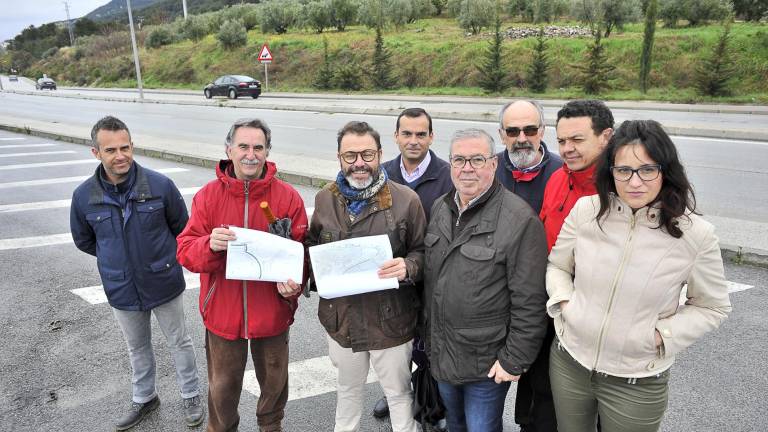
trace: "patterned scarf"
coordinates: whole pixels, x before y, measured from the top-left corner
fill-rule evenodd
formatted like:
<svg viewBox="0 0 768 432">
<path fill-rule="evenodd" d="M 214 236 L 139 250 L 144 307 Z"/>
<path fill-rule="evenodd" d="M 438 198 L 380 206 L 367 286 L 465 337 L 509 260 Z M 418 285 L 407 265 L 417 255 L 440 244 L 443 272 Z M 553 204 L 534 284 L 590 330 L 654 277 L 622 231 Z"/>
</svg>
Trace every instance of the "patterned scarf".
<svg viewBox="0 0 768 432">
<path fill-rule="evenodd" d="M 378 176 L 366 189 L 356 189 L 352 187 L 346 179 L 343 171 L 340 171 L 337 176 L 336 183 L 341 193 L 347 199 L 347 209 L 352 216 L 358 216 L 366 206 L 369 199 L 376 195 L 388 179 L 385 169 L 379 168 Z"/>
</svg>

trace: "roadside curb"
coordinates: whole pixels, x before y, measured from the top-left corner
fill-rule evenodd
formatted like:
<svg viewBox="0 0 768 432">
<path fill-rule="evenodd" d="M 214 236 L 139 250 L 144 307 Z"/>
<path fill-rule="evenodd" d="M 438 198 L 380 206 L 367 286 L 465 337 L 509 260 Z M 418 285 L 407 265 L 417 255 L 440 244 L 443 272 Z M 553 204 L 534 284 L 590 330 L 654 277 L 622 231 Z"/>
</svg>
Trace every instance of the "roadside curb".
<svg viewBox="0 0 768 432">
<path fill-rule="evenodd" d="M 209 106 L 287 111 L 303 111 L 329 113 L 362 114 L 369 115 L 396 116 L 400 114 L 401 109 L 367 108 L 358 108 L 318 105 L 265 104 L 254 106 L 243 101 L 233 100 L 215 100 L 192 101 L 148 99 L 140 100 L 132 98 L 61 94 L 42 93 L 14 90 L 4 90 L 4 92 L 25 95 L 119 102 L 200 106 Z M 685 127 L 664 125 L 665 130 L 671 135 L 694 137 L 768 141 L 768 131 L 752 131 L 740 129 L 711 129 L 696 127 Z M 497 122 L 498 112 L 472 113 L 438 111 L 430 110 L 431 118 L 441 119 L 492 122 Z M 546 126 L 555 127 L 555 121 L 551 119 L 546 122 Z"/>
<path fill-rule="evenodd" d="M 754 249 L 720 243 L 722 259 L 738 264 L 745 264 L 768 268 L 768 250 Z M 156 149 L 135 145 L 134 150 L 138 154 L 148 157 L 167 160 L 210 168 L 214 168 L 219 161 L 219 159 L 201 157 L 163 150 Z M 17 126 L 0 123 L 0 129 L 12 132 L 83 145 L 91 146 L 90 138 L 62 134 L 26 127 Z M 282 171 L 278 173 L 278 178 L 289 183 L 320 188 L 334 179 L 303 173 Z"/>
</svg>

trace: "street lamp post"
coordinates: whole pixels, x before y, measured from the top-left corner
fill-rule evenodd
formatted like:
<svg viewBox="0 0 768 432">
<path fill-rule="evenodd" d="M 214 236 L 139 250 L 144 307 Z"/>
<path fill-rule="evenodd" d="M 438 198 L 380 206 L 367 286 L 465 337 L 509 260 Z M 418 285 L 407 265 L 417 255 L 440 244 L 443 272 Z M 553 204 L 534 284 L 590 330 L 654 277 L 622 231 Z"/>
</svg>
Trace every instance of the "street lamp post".
<svg viewBox="0 0 768 432">
<path fill-rule="evenodd" d="M 132 46 L 135 66 L 137 82 L 139 93 L 139 97 L 142 102 L 144 99 L 141 74 L 140 65 L 137 46 L 132 15 L 131 6 L 131 0 L 126 0 L 127 4 L 129 23 Z"/>
<path fill-rule="evenodd" d="M 184 18 L 186 21 L 187 17 L 187 5 L 186 0 L 182 0 L 183 10 Z"/>
</svg>

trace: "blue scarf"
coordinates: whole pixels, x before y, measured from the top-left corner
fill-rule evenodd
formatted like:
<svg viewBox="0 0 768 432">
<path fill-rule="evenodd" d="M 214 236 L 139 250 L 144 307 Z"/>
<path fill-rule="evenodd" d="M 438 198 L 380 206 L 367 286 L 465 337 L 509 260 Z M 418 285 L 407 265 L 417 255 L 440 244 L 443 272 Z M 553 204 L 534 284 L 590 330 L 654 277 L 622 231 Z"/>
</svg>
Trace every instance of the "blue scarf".
<svg viewBox="0 0 768 432">
<path fill-rule="evenodd" d="M 366 189 L 357 189 L 352 187 L 346 179 L 343 171 L 340 171 L 337 176 L 336 183 L 341 193 L 345 198 L 347 202 L 347 209 L 351 215 L 358 216 L 366 206 L 369 200 L 378 193 L 381 188 L 386 182 L 388 178 L 386 170 L 379 168 L 379 173 L 377 178 Z"/>
</svg>

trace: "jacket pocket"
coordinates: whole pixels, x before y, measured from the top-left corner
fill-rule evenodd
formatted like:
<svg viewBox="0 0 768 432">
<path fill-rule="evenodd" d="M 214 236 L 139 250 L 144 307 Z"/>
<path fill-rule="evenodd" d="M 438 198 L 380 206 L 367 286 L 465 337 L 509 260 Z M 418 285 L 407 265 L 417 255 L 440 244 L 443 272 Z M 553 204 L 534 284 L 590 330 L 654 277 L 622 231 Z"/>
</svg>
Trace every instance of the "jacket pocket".
<svg viewBox="0 0 768 432">
<path fill-rule="evenodd" d="M 324 244 L 334 242 L 340 240 L 340 231 L 326 230 L 322 230 L 318 237 L 318 244 Z"/>
<path fill-rule="evenodd" d="M 508 328 L 506 323 L 474 328 L 465 328 L 455 329 L 456 340 L 460 344 L 456 351 L 467 356 L 462 359 L 455 359 L 460 369 L 462 364 L 466 364 L 467 368 L 464 372 L 473 377 L 478 376 L 483 376 L 489 372 L 494 363 L 498 358 L 498 352 L 502 347 L 506 338 Z"/>
<path fill-rule="evenodd" d="M 401 338 L 405 336 L 412 335 L 415 328 L 416 318 L 416 312 L 418 305 L 418 301 L 416 298 L 406 299 L 403 297 L 398 297 L 388 301 L 384 301 L 379 304 L 379 318 L 382 332 L 386 337 L 395 338 Z"/>
<path fill-rule="evenodd" d="M 151 272 L 156 273 L 167 271 L 173 268 L 176 264 L 175 259 L 162 259 L 157 261 L 151 262 L 148 267 Z"/>
<path fill-rule="evenodd" d="M 431 247 L 435 245 L 439 240 L 440 238 L 441 237 L 433 233 L 432 233 L 427 232 L 425 236 L 424 241 L 425 246 L 427 247 Z"/>
<path fill-rule="evenodd" d="M 321 300 L 321 301 L 318 307 L 318 317 L 320 322 L 329 334 L 338 332 L 339 327 L 339 322 L 337 309 L 332 302 L 327 302 Z"/>
<path fill-rule="evenodd" d="M 496 254 L 496 249 L 469 244 L 463 244 L 460 248 L 460 253 L 469 260 L 466 264 L 465 271 L 459 272 L 459 278 L 462 282 L 476 286 L 480 283 L 491 279 L 495 270 L 495 261 L 493 260 Z"/>
<path fill-rule="evenodd" d="M 90 225 L 96 236 L 97 240 L 116 237 L 112 224 L 112 216 L 110 211 L 106 211 L 104 212 L 90 213 L 85 215 L 87 223 Z"/>
<path fill-rule="evenodd" d="M 164 204 L 160 199 L 155 201 L 145 202 L 136 205 L 136 211 L 142 227 L 145 232 L 151 232 L 155 233 L 168 226 L 165 216 Z"/>
</svg>

